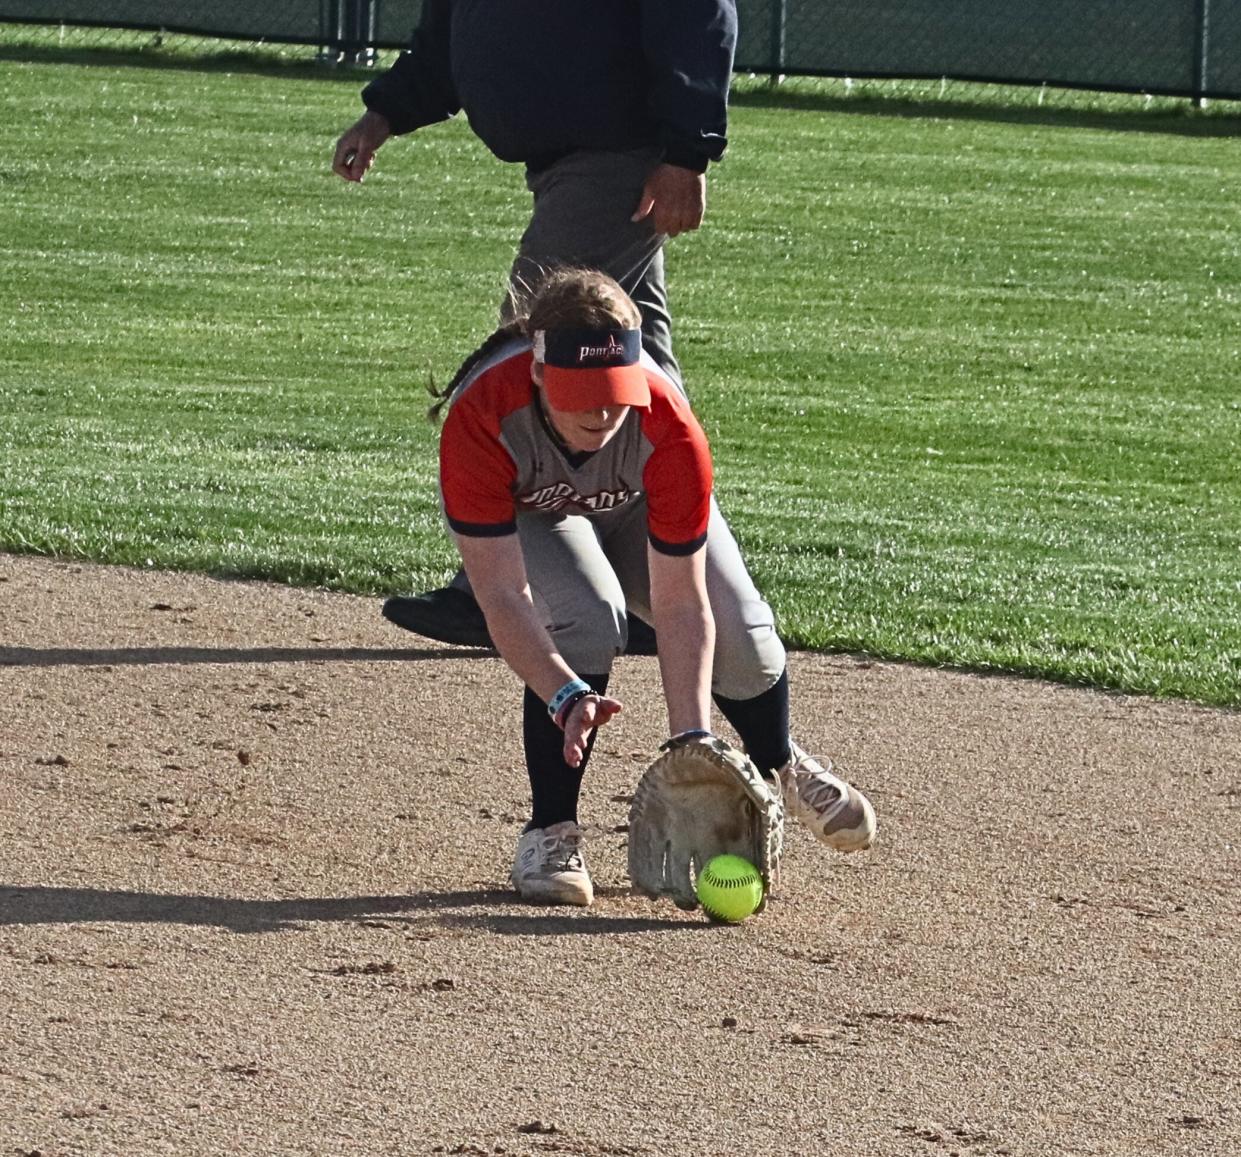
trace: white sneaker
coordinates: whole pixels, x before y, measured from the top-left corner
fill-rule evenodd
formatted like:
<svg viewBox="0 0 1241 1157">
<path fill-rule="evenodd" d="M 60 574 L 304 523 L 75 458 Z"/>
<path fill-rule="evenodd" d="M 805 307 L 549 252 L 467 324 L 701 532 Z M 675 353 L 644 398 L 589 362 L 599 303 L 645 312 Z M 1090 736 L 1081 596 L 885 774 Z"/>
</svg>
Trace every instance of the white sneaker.
<svg viewBox="0 0 1241 1157">
<path fill-rule="evenodd" d="M 790 761 L 778 770 L 787 811 L 811 829 L 820 841 L 841 852 L 850 852 L 869 848 L 875 836 L 876 820 L 872 806 L 863 793 L 832 773 L 830 760 L 824 766 L 810 756 L 796 744 L 792 743 Z"/>
<path fill-rule="evenodd" d="M 589 906 L 593 900 L 593 887 L 585 862 L 581 846 L 584 833 L 574 821 L 562 821 L 545 829 L 537 828 L 523 833 L 519 839 L 511 877 L 512 882 L 522 899 L 533 903 Z"/>
</svg>

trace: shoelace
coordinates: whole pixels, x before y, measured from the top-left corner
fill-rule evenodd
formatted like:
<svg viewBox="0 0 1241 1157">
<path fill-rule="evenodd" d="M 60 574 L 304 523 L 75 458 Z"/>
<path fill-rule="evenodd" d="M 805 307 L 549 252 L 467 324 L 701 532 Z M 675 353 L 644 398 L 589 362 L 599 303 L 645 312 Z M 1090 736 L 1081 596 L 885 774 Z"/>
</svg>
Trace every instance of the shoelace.
<svg viewBox="0 0 1241 1157">
<path fill-rule="evenodd" d="M 847 795 L 842 789 L 825 777 L 830 773 L 807 760 L 799 760 L 791 769 L 793 779 L 799 798 L 823 820 L 831 818 L 847 805 Z"/>
<path fill-rule="evenodd" d="M 574 870 L 582 868 L 582 860 L 579 846 L 581 837 L 577 835 L 564 835 L 560 836 L 545 836 L 542 841 L 542 862 L 544 867 L 556 870 Z"/>
</svg>

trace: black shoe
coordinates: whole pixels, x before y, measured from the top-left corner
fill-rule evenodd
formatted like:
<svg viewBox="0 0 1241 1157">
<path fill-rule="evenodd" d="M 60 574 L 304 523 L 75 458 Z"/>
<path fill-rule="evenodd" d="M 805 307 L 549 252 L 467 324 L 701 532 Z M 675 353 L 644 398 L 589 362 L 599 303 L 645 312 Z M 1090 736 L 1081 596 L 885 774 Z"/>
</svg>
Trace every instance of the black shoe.
<svg viewBox="0 0 1241 1157">
<path fill-rule="evenodd" d="M 450 644 L 494 649 L 482 611 L 471 594 L 456 587 L 447 587 L 414 596 L 392 596 L 382 606 L 382 615 L 395 625 L 416 634 Z M 652 656 L 657 654 L 655 632 L 649 625 L 631 615 L 628 622 L 628 643 L 625 654 Z"/>
<path fill-rule="evenodd" d="M 441 642 L 458 645 L 494 649 L 482 611 L 471 594 L 454 587 L 447 587 L 414 596 L 394 596 L 386 600 L 382 608 L 382 615 L 395 625 L 416 634 Z"/>
</svg>

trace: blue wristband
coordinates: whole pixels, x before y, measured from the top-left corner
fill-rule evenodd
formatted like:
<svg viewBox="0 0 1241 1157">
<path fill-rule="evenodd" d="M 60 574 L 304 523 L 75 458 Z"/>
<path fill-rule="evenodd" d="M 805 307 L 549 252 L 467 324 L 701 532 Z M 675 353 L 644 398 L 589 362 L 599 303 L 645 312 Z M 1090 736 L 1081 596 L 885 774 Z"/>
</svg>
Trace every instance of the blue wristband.
<svg viewBox="0 0 1241 1157">
<path fill-rule="evenodd" d="M 555 721 L 561 710 L 572 697 L 591 693 L 591 685 L 580 679 L 574 678 L 562 686 L 551 698 L 548 702 L 548 714 Z"/>
</svg>

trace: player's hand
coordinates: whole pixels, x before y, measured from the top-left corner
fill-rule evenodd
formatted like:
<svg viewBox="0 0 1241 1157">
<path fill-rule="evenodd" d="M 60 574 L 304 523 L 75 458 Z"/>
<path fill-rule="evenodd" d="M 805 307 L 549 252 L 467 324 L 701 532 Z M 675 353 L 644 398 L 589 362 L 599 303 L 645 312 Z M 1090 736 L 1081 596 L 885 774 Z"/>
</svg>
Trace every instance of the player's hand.
<svg viewBox="0 0 1241 1157">
<path fill-rule="evenodd" d="M 650 216 L 656 231 L 670 237 L 699 228 L 704 217 L 706 204 L 706 175 L 678 166 L 664 163 L 656 167 L 647 178 L 639 204 L 632 218 L 636 222 Z"/>
<path fill-rule="evenodd" d="M 333 171 L 347 181 L 360 182 L 372 165 L 376 151 L 392 134 L 387 118 L 370 109 L 340 137 L 336 145 L 332 167 Z"/>
<path fill-rule="evenodd" d="M 580 766 L 592 731 L 601 726 L 622 710 L 621 702 L 613 698 L 592 693 L 582 697 L 573 707 L 564 721 L 564 738 L 563 757 L 568 765 L 575 768 Z"/>
</svg>

